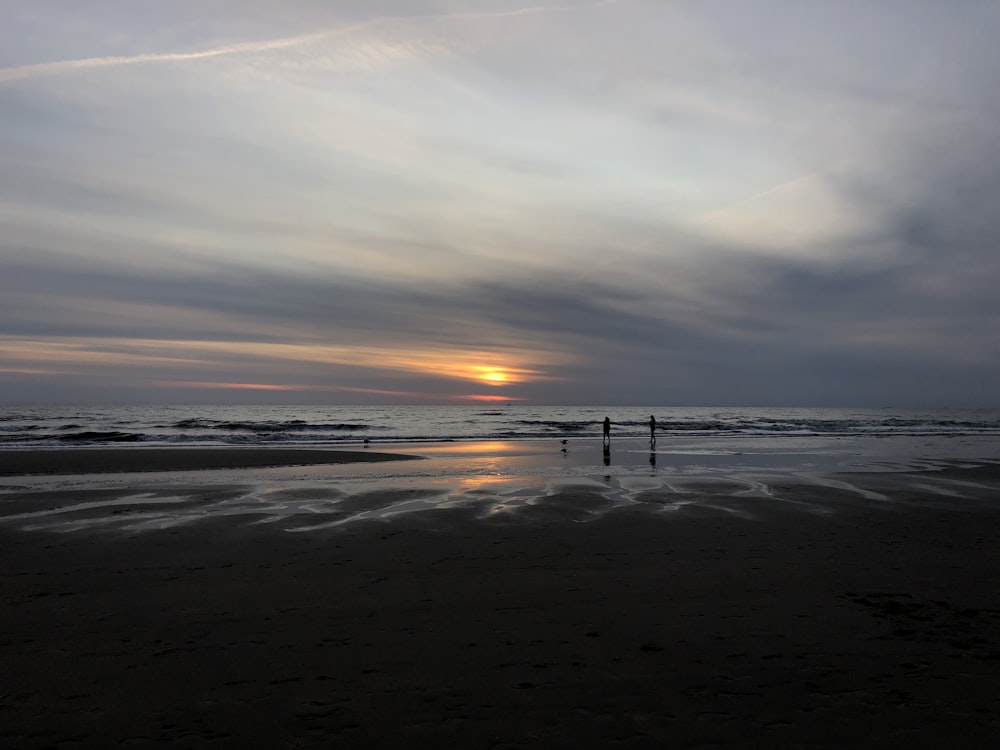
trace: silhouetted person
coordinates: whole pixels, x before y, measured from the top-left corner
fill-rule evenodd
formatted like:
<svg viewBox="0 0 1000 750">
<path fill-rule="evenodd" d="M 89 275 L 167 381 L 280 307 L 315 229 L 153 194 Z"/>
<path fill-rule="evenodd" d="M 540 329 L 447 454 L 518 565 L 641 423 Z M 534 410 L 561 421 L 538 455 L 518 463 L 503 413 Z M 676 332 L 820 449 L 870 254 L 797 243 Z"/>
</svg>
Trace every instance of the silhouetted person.
<svg viewBox="0 0 1000 750">
<path fill-rule="evenodd" d="M 650 432 L 650 443 L 655 445 L 656 439 L 655 435 L 656 423 L 655 416 L 651 415 L 649 420 Z"/>
<path fill-rule="evenodd" d="M 610 433 L 611 423 L 609 417 L 606 416 L 604 420 L 603 427 L 603 437 L 605 445 L 609 445 L 610 441 Z"/>
</svg>

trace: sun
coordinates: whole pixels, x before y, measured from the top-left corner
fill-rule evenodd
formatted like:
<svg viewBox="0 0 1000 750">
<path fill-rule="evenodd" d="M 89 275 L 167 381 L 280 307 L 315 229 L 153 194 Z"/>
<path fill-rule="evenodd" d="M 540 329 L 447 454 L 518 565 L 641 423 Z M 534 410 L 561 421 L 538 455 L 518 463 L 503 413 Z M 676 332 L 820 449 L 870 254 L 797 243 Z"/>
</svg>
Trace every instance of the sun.
<svg viewBox="0 0 1000 750">
<path fill-rule="evenodd" d="M 480 366 L 475 368 L 477 379 L 487 384 L 497 386 L 508 384 L 512 382 L 511 374 L 503 368 L 488 366 Z"/>
<path fill-rule="evenodd" d="M 475 365 L 470 368 L 472 376 L 480 382 L 489 385 L 509 385 L 512 383 L 517 382 L 517 378 L 505 367 L 498 367 L 494 365 Z"/>
</svg>

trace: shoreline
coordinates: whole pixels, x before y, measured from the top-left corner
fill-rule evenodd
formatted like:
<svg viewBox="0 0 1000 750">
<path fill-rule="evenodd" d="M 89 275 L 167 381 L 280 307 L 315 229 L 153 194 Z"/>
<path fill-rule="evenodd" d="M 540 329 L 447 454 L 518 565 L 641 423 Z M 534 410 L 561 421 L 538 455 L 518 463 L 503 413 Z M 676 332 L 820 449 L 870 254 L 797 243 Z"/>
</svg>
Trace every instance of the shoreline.
<svg viewBox="0 0 1000 750">
<path fill-rule="evenodd" d="M 591 466 L 594 470 L 687 471 L 696 466 L 724 473 L 779 469 L 790 471 L 809 470 L 821 473 L 879 470 L 922 466 L 939 460 L 1000 462 L 1000 435 L 898 435 L 834 435 L 830 436 L 736 435 L 727 437 L 685 436 L 662 437 L 652 446 L 646 439 L 614 437 L 609 450 L 602 453 L 602 441 L 598 437 L 420 441 L 363 445 L 330 443 L 317 445 L 184 445 L 17 447 L 0 448 L 0 477 L 77 475 L 255 469 L 303 466 L 349 466 L 353 464 L 397 462 L 428 458 L 436 461 L 470 459 L 499 462 L 504 466 L 528 462 L 537 469 Z"/>
</svg>

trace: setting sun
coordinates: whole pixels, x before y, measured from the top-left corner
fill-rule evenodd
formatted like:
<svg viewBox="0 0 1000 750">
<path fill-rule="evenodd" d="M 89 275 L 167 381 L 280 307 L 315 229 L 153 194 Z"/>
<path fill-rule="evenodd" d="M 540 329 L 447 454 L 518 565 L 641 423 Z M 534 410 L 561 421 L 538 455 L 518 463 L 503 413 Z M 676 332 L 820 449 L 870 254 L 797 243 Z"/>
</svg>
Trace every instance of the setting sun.
<svg viewBox="0 0 1000 750">
<path fill-rule="evenodd" d="M 491 385 L 501 385 L 508 384 L 511 380 L 510 374 L 501 368 L 487 367 L 474 368 L 478 371 L 478 377 L 484 382 Z"/>
</svg>

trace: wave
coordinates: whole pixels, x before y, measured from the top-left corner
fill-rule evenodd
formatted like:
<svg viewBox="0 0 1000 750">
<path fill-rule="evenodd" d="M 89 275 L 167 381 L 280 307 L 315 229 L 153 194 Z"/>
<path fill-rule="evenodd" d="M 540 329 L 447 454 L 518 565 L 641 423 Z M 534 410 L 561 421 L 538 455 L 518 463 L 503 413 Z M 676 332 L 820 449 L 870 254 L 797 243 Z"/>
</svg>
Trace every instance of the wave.
<svg viewBox="0 0 1000 750">
<path fill-rule="evenodd" d="M 138 433 L 132 433 L 116 431 L 110 431 L 106 432 L 98 431 L 84 431 L 67 435 L 63 435 L 58 438 L 61 442 L 90 443 L 94 444 L 105 443 L 138 442 L 142 442 L 147 439 L 145 435 Z"/>
<path fill-rule="evenodd" d="M 530 420 L 520 419 L 513 423 L 529 427 L 540 427 L 547 430 L 559 432 L 577 432 L 600 425 L 600 420 L 577 421 L 543 420 Z"/>
<path fill-rule="evenodd" d="M 220 421 L 194 418 L 182 420 L 173 424 L 172 427 L 180 430 L 203 429 L 238 432 L 243 431 L 258 433 L 279 432 L 336 431 L 353 431 L 375 429 L 373 425 L 353 423 L 320 423 L 316 424 L 307 422 L 303 420 L 293 420 L 278 422 L 235 421 Z"/>
</svg>

